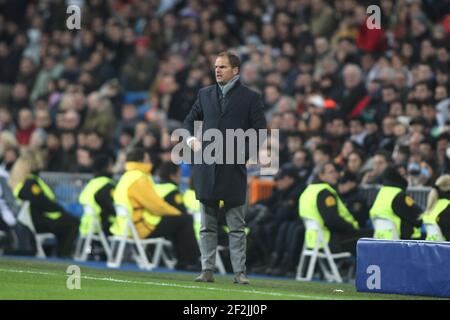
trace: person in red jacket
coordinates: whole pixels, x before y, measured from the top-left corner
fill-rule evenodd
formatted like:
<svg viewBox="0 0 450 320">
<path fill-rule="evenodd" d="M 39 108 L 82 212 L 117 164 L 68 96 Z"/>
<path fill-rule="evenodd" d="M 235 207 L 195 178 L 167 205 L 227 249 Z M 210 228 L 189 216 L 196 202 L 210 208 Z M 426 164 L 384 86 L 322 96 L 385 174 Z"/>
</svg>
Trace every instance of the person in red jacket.
<svg viewBox="0 0 450 320">
<path fill-rule="evenodd" d="M 384 52 L 387 48 L 386 36 L 385 31 L 382 27 L 381 22 L 381 18 L 379 19 L 380 23 L 379 28 L 369 29 L 367 22 L 369 18 L 366 14 L 364 6 L 358 6 L 355 10 L 355 22 L 357 25 L 358 30 L 356 39 L 356 43 L 357 47 L 365 52 L 372 53 L 376 52 L 380 53 Z"/>
<path fill-rule="evenodd" d="M 36 128 L 35 124 L 34 123 L 33 115 L 31 110 L 27 108 L 23 108 L 19 111 L 18 116 L 18 127 L 16 133 L 16 138 L 19 144 L 22 145 L 28 145 L 32 134 Z"/>
</svg>

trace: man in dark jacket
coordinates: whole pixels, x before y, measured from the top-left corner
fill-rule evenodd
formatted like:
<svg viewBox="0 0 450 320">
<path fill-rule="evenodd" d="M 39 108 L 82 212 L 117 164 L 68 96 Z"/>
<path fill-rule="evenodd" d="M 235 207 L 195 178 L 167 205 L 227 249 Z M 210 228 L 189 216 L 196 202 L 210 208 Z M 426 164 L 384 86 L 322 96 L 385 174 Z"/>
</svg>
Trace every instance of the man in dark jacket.
<svg viewBox="0 0 450 320">
<path fill-rule="evenodd" d="M 197 241 L 195 239 L 194 223 L 193 216 L 188 213 L 183 201 L 179 186 L 181 182 L 181 168 L 172 162 L 163 162 L 158 170 L 160 179 L 159 183 L 155 184 L 155 189 L 159 196 L 172 206 L 178 209 L 181 213 L 181 218 L 186 221 L 186 225 L 192 226 L 192 228 L 181 228 L 173 223 L 167 224 L 165 228 L 159 228 L 157 231 L 174 243 L 174 249 L 177 257 L 181 257 L 180 251 L 184 251 L 184 255 L 188 254 L 189 258 L 182 261 L 178 261 L 175 267 L 177 270 L 196 271 L 200 271 L 199 261 L 200 253 Z"/>
<path fill-rule="evenodd" d="M 359 227 L 364 228 L 369 220 L 368 206 L 365 199 L 360 192 L 358 186 L 358 180 L 355 174 L 347 172 L 338 180 L 338 192 L 341 198 L 345 205 L 349 210 L 358 223 Z"/>
<path fill-rule="evenodd" d="M 245 262 L 246 241 L 244 229 L 245 222 L 247 178 L 245 163 L 239 163 L 235 160 L 244 150 L 246 162 L 250 154 L 243 149 L 234 147 L 234 151 L 223 148 L 221 154 L 217 151 L 213 163 L 194 164 L 193 168 L 194 184 L 197 199 L 201 201 L 202 219 L 201 237 L 202 273 L 196 280 L 202 282 L 214 282 L 213 273 L 215 263 L 217 240 L 217 218 L 220 200 L 224 201 L 226 220 L 230 230 L 229 237 L 231 261 L 235 275 L 234 282 L 241 284 L 250 284 L 245 274 L 246 270 Z M 202 144 L 194 135 L 194 121 L 202 121 L 202 133 L 210 129 L 219 130 L 224 138 L 227 129 L 257 130 L 266 128 L 266 123 L 261 96 L 243 85 L 239 82 L 240 60 L 236 55 L 226 52 L 219 54 L 215 62 L 216 85 L 200 89 L 198 98 L 184 122 L 184 126 L 190 133 L 191 137 L 187 139 L 187 145 L 196 153 L 207 151 L 209 146 L 212 142 Z M 235 154 L 235 158 L 232 164 L 225 160 L 225 155 L 231 152 Z"/>
<path fill-rule="evenodd" d="M 257 241 L 260 243 L 264 243 L 264 247 L 269 253 L 265 260 L 269 262 L 265 272 L 269 274 L 274 274 L 274 269 L 279 268 L 284 265 L 282 269 L 287 271 L 288 264 L 291 267 L 294 255 L 290 249 L 292 242 L 292 237 L 293 229 L 297 228 L 301 221 L 298 217 L 297 209 L 299 196 L 304 189 L 304 185 L 298 183 L 299 180 L 298 169 L 291 164 L 284 164 L 275 177 L 276 188 L 270 198 L 258 202 L 257 204 L 267 206 L 269 209 L 270 214 L 266 219 L 255 226 L 251 226 L 251 232 L 250 237 L 260 236 L 263 241 Z M 276 275 L 280 275 L 285 272 L 282 271 Z"/>
</svg>

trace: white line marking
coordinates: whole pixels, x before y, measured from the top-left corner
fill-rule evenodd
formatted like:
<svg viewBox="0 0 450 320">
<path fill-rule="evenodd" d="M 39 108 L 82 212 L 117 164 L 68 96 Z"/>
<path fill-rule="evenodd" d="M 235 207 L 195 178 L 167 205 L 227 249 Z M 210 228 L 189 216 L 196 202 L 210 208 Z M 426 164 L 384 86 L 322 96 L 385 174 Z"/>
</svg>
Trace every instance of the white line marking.
<svg viewBox="0 0 450 320">
<path fill-rule="evenodd" d="M 293 294 L 272 292 L 268 292 L 256 290 L 249 290 L 227 289 L 222 288 L 208 287 L 189 285 L 182 285 L 171 283 L 162 282 L 146 281 L 134 281 L 119 279 L 108 277 L 103 277 L 81 276 L 82 279 L 102 281 L 106 281 L 119 283 L 123 283 L 144 285 L 148 285 L 168 287 L 182 288 L 187 289 L 195 289 L 216 291 L 223 292 L 231 292 L 242 293 L 257 294 L 273 296 L 280 297 L 288 297 L 308 299 L 315 299 L 319 300 L 330 299 L 343 299 L 338 297 L 328 296 L 317 296 L 309 295 Z M 45 272 L 33 271 L 28 270 L 8 269 L 4 269 L 0 268 L 0 272 L 7 272 L 20 273 L 35 274 L 53 276 L 61 276 L 61 274 Z"/>
</svg>

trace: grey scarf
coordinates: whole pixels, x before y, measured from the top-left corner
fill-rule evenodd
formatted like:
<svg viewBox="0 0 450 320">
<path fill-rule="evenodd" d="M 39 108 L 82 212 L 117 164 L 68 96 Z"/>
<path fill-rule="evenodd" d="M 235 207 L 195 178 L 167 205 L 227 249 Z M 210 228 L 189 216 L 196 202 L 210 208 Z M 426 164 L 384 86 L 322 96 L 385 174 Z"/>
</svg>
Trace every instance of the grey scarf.
<svg viewBox="0 0 450 320">
<path fill-rule="evenodd" d="M 221 91 L 224 97 L 226 96 L 228 92 L 232 89 L 236 82 L 239 80 L 240 76 L 238 75 L 234 76 L 229 82 L 224 85 L 222 85 L 218 84 Z"/>
</svg>

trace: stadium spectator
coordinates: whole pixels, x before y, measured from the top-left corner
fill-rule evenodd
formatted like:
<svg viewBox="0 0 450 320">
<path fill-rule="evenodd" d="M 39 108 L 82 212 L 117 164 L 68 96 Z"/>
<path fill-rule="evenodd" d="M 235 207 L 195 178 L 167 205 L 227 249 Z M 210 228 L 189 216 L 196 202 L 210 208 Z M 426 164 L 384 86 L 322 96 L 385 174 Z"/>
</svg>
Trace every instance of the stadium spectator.
<svg viewBox="0 0 450 320">
<path fill-rule="evenodd" d="M 36 127 L 34 123 L 33 115 L 31 110 L 27 108 L 22 108 L 18 113 L 18 121 L 17 125 L 16 138 L 19 144 L 25 146 L 29 144 L 31 136 Z"/>
<path fill-rule="evenodd" d="M 92 173 L 92 162 L 84 128 L 99 130 L 102 141 L 107 141 L 109 152 L 115 156 L 115 172 L 124 172 L 126 148 L 147 145 L 156 168 L 163 157 L 168 158 L 170 144 L 160 142 L 178 123 L 194 104 L 199 88 L 214 84 L 214 75 L 210 70 L 217 53 L 229 48 L 237 52 L 242 62 L 241 80 L 263 95 L 266 119 L 271 129 L 282 129 L 280 149 L 280 164 L 301 161 L 302 153 L 296 150 L 299 146 L 312 155 L 319 144 L 333 145 L 330 160 L 339 157 L 340 165 L 348 150 L 347 138 L 363 147 L 351 153 L 343 170 L 355 173 L 359 180 L 371 161 L 364 165 L 364 159 L 372 159 L 381 147 L 392 153 L 392 159 L 414 185 L 433 185 L 436 176 L 450 172 L 450 157 L 447 153 L 449 126 L 449 76 L 450 64 L 447 1 L 380 1 L 382 29 L 367 29 L 365 7 L 357 0 L 315 1 L 231 1 L 163 1 L 160 6 L 152 2 L 111 0 L 107 1 L 78 1 L 83 11 L 82 28 L 77 32 L 67 30 L 64 0 L 48 3 L 0 1 L 0 136 L 7 134 L 20 138 L 20 146 L 26 145 L 31 137 L 32 127 L 26 129 L 18 127 L 20 110 L 30 109 L 25 115 L 47 134 L 47 144 L 39 147 L 48 157 L 47 171 L 79 172 Z M 9 171 L 18 157 L 18 143 L 3 145 L 4 139 L 0 138 L 0 164 Z M 349 136 L 333 137 L 334 127 L 327 123 L 339 111 L 348 121 Z M 418 165 L 423 174 L 415 175 L 408 171 L 408 162 Z M 438 139 L 434 148 L 429 149 L 429 141 Z M 366 178 L 364 182 L 375 183 L 380 181 Z M 299 132 L 302 139 L 292 138 Z M 317 166 L 313 159 L 308 166 Z M 72 134 L 77 138 L 74 146 Z"/>
<path fill-rule="evenodd" d="M 28 149 L 21 154 L 11 170 L 10 183 L 16 197 L 21 200 L 30 202 L 30 207 L 31 217 L 35 228 L 38 233 L 42 233 L 49 232 L 55 234 L 57 241 L 57 257 L 70 258 L 72 254 L 73 246 L 78 233 L 79 220 L 66 211 L 57 201 L 54 193 L 51 189 L 39 176 L 39 171 L 44 167 L 43 158 L 39 152 Z"/>
<path fill-rule="evenodd" d="M 368 184 L 381 184 L 381 176 L 386 168 L 388 167 L 391 161 L 389 154 L 385 151 L 377 151 L 371 160 L 372 166 L 371 164 L 371 169 L 366 172 L 362 178 L 361 182 Z"/>
<path fill-rule="evenodd" d="M 337 189 L 338 193 L 342 200 L 345 205 L 358 223 L 359 227 L 364 228 L 366 227 L 369 220 L 369 213 L 367 204 L 365 199 L 362 195 L 358 187 L 358 180 L 357 176 L 350 172 L 346 172 L 338 179 Z"/>
<path fill-rule="evenodd" d="M 135 40 L 135 49 L 133 54 L 127 58 L 122 69 L 122 83 L 125 89 L 131 91 L 143 91 L 148 90 L 157 73 L 158 63 L 156 54 L 150 50 L 151 43 L 149 38 L 145 37 L 140 37 Z"/>
<path fill-rule="evenodd" d="M 0 231 L 5 231 L 13 227 L 17 224 L 17 216 L 19 211 L 19 207 L 15 199 L 11 189 L 8 183 L 9 176 L 8 172 L 1 168 L 0 169 L 0 223 Z"/>
<path fill-rule="evenodd" d="M 365 159 L 362 151 L 358 149 L 356 149 L 349 154 L 345 168 L 345 172 L 346 171 L 356 176 L 358 182 L 361 182 L 362 176 L 362 170 L 364 166 L 365 162 Z"/>
<path fill-rule="evenodd" d="M 354 64 L 348 64 L 344 66 L 342 73 L 343 79 L 343 87 L 337 98 L 337 101 L 340 106 L 340 111 L 343 116 L 347 116 L 351 114 L 365 96 L 367 92 L 363 82 L 362 73 L 361 69 L 358 65 Z"/>
</svg>

